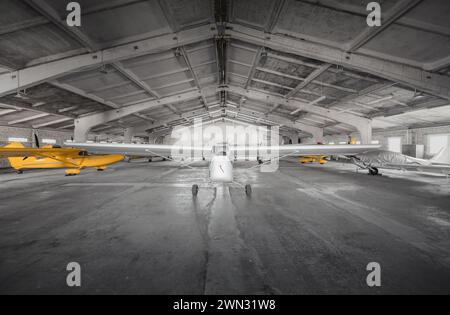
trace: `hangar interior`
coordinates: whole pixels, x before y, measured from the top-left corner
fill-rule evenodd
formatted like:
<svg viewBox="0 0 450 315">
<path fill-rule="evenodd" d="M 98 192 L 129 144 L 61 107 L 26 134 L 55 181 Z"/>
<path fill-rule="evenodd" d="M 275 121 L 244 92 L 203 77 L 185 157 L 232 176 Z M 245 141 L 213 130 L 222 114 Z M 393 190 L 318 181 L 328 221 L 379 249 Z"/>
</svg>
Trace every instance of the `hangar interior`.
<svg viewBox="0 0 450 315">
<path fill-rule="evenodd" d="M 82 10 L 82 26 L 73 28 L 66 23 L 67 0 L 0 0 L 0 142 L 2 146 L 14 141 L 35 147 L 35 134 L 42 143 L 61 145 L 68 140 L 79 142 L 170 143 L 173 128 L 193 125 L 195 118 L 208 125 L 279 126 L 281 144 L 311 143 L 342 144 L 352 141 L 363 144 L 381 144 L 385 149 L 427 159 L 450 145 L 450 4 L 444 0 L 379 0 L 383 14 L 381 27 L 367 27 L 367 1 L 297 0 L 79 0 Z M 251 168 L 235 169 L 239 180 L 256 182 L 251 201 L 233 187 L 208 189 L 194 202 L 187 188 L 193 179 L 206 187 L 207 168 L 181 169 L 165 160 L 157 163 L 135 162 L 119 164 L 103 174 L 88 171 L 78 178 L 63 178 L 58 171 L 36 171 L 18 176 L 10 171 L 7 159 L 0 162 L 0 217 L 1 233 L 0 292 L 71 292 L 59 279 L 65 261 L 80 259 L 90 274 L 80 292 L 113 293 L 320 293 L 347 293 L 450 292 L 449 248 L 450 206 L 448 178 L 393 171 L 382 177 L 364 177 L 347 164 L 301 165 L 294 159 L 281 162 L 280 172 L 270 175 L 257 172 Z M 373 260 L 382 262 L 390 279 L 383 288 L 367 288 L 364 283 L 365 263 Z"/>
</svg>

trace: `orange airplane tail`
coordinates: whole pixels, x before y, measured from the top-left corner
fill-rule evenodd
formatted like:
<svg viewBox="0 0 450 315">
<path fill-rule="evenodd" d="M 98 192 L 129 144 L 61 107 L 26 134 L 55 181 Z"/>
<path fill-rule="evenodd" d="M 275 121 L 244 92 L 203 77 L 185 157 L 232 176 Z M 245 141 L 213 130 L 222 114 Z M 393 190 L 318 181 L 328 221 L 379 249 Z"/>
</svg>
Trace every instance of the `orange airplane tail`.
<svg viewBox="0 0 450 315">
<path fill-rule="evenodd" d="M 16 169 L 16 170 L 20 169 L 23 164 L 24 157 L 11 157 L 9 158 L 8 159 L 10 164 L 12 168 Z M 5 148 L 25 148 L 25 146 L 21 143 L 17 142 L 13 142 L 5 146 Z"/>
</svg>

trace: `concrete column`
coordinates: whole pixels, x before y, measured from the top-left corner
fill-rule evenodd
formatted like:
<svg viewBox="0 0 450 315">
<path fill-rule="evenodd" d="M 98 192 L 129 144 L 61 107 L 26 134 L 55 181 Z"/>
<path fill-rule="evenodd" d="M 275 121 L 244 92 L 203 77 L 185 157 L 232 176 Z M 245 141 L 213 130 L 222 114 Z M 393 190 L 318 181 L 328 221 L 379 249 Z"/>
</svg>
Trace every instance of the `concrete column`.
<svg viewBox="0 0 450 315">
<path fill-rule="evenodd" d="M 370 123 L 361 124 L 357 124 L 357 126 L 355 126 L 358 130 L 360 134 L 361 138 L 361 144 L 371 144 L 372 140 L 372 122 L 368 122 Z"/>
<path fill-rule="evenodd" d="M 321 128 L 316 131 L 312 133 L 312 141 L 317 144 L 318 143 L 324 143 L 323 128 Z"/>
<path fill-rule="evenodd" d="M 82 143 L 87 141 L 88 135 L 89 132 L 92 127 L 86 121 L 78 119 L 76 119 L 75 122 L 74 137 L 74 141 L 76 142 L 80 142 Z"/>
<path fill-rule="evenodd" d="M 148 143 L 151 144 L 155 144 L 157 139 L 158 135 L 154 133 L 148 133 Z"/>
<path fill-rule="evenodd" d="M 133 127 L 128 128 L 124 129 L 124 143 L 131 143 L 133 138 L 135 134 L 135 131 Z"/>
</svg>

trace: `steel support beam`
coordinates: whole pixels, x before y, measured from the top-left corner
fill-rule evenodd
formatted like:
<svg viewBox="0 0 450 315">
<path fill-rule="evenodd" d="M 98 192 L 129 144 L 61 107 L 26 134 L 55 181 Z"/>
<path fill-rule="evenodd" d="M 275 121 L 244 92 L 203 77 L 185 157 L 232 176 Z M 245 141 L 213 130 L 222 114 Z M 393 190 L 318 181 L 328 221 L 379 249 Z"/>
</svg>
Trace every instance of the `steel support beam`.
<svg viewBox="0 0 450 315">
<path fill-rule="evenodd" d="M 54 125 L 71 120 L 73 119 L 71 118 L 63 118 L 61 119 L 55 120 L 48 122 L 37 125 L 33 125 L 34 130 L 35 129 L 39 129 L 40 128 Z"/>
<path fill-rule="evenodd" d="M 79 118 L 75 120 L 75 140 L 83 142 L 86 141 L 86 137 L 89 130 L 96 126 L 127 116 L 156 107 L 162 106 L 173 103 L 200 98 L 202 93 L 210 92 L 211 89 L 205 89 L 201 91 L 192 91 L 168 97 L 166 97 L 156 100 L 152 100 L 137 104 L 107 111 Z M 148 128 L 152 128 L 151 123 Z M 215 88 L 211 90 L 215 92 Z"/>
<path fill-rule="evenodd" d="M 169 50 L 179 46 L 186 45 L 206 40 L 211 38 L 216 34 L 215 26 L 205 25 L 200 27 L 178 32 L 176 40 L 173 34 L 167 34 L 144 40 L 107 49 L 93 53 L 89 53 L 46 63 L 30 67 L 20 70 L 0 75 L 0 97 L 12 93 L 18 89 L 22 89 L 30 87 L 46 81 L 60 77 L 70 72 L 77 70 L 85 69 L 107 63 L 113 63 L 118 61 L 161 51 Z"/>
<path fill-rule="evenodd" d="M 400 0 L 384 15 L 382 15 L 382 21 L 381 26 L 377 27 L 368 27 L 361 33 L 350 43 L 344 48 L 348 52 L 354 52 L 366 44 L 372 39 L 398 20 L 405 14 L 424 0 Z"/>
<path fill-rule="evenodd" d="M 417 89 L 442 98 L 450 99 L 450 77 L 443 75 L 428 72 L 416 67 L 404 64 L 400 64 L 389 60 L 384 60 L 361 54 L 357 52 L 350 54 L 342 50 L 320 44 L 294 39 L 290 37 L 271 34 L 267 39 L 267 34 L 261 31 L 240 25 L 234 24 L 230 24 L 227 32 L 233 38 L 257 45 L 264 45 L 275 50 L 279 50 L 309 58 L 320 60 L 324 62 L 335 64 L 365 72 L 396 82 L 398 82 Z"/>
<path fill-rule="evenodd" d="M 0 110 L 0 116 L 2 116 L 10 114 L 15 112 L 18 110 L 12 109 L 3 109 L 5 110 Z"/>
<path fill-rule="evenodd" d="M 122 63 L 118 62 L 112 64 L 113 67 L 126 78 L 133 83 L 138 87 L 152 96 L 159 99 L 160 95 L 155 91 L 150 88 L 147 83 L 143 82 L 137 75 L 130 70 L 126 68 L 125 67 Z"/>
<path fill-rule="evenodd" d="M 24 118 L 8 122 L 8 125 L 13 125 L 22 123 L 38 119 L 43 118 L 51 115 L 46 113 L 41 113 L 43 114 L 40 114 Z"/>
<path fill-rule="evenodd" d="M 331 65 L 331 64 L 326 63 L 319 68 L 315 70 L 296 87 L 287 94 L 285 97 L 289 99 L 293 97 L 300 91 L 315 80 L 318 77 L 323 73 L 328 70 Z"/>
<path fill-rule="evenodd" d="M 186 64 L 190 71 L 194 80 L 195 84 L 200 91 L 202 90 L 202 88 L 200 82 L 192 64 L 191 63 L 188 54 L 185 49 L 184 47 L 180 47 L 180 50 L 182 55 L 184 59 Z M 204 94 L 202 92 L 201 97 L 201 98 L 205 108 L 206 110 L 208 107 L 208 103 L 206 98 Z"/>
<path fill-rule="evenodd" d="M 226 88 L 229 92 L 251 99 L 271 104 L 276 103 L 287 106 L 294 106 L 301 110 L 338 121 L 355 127 L 361 134 L 362 142 L 365 143 L 371 143 L 372 131 L 372 127 L 371 120 L 366 118 L 361 117 L 346 113 L 339 112 L 339 111 L 308 104 L 294 99 L 292 100 L 288 100 L 283 97 L 270 94 L 258 91 L 248 90 L 235 86 L 230 86 Z"/>
</svg>

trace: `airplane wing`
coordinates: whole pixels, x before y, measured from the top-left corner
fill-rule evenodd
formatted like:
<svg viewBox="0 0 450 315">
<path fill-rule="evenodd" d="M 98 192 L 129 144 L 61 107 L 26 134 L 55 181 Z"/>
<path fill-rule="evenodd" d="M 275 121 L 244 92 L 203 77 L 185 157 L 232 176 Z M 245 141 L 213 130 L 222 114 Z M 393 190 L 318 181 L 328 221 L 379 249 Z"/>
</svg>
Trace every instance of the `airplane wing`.
<svg viewBox="0 0 450 315">
<path fill-rule="evenodd" d="M 65 145 L 86 150 L 91 153 L 96 154 L 120 154 L 132 156 L 153 157 L 157 156 L 162 157 L 167 157 L 172 156 L 173 152 L 189 152 L 196 151 L 201 157 L 203 152 L 211 152 L 211 147 L 178 146 L 174 145 L 148 144 L 136 144 L 92 143 L 65 143 Z"/>
<path fill-rule="evenodd" d="M 245 155 L 255 155 L 266 152 L 277 152 L 281 156 L 296 155 L 294 156 L 311 155 L 351 155 L 363 153 L 379 149 L 380 145 L 282 145 L 280 146 L 230 146 L 230 150 L 233 154 L 238 156 Z M 105 143 L 101 144 L 97 143 L 67 143 L 64 145 L 84 149 L 91 153 L 100 154 L 110 154 L 114 153 L 121 154 L 139 156 L 159 156 L 166 157 L 171 156 L 173 152 L 197 152 L 201 157 L 203 153 L 210 153 L 212 149 L 211 147 L 180 146 L 155 144 L 119 144 Z"/>
<path fill-rule="evenodd" d="M 243 146 L 231 147 L 232 151 L 236 152 L 236 155 L 245 154 L 246 151 L 251 155 L 256 155 L 262 152 L 276 152 L 280 156 L 308 156 L 323 155 L 327 156 L 334 155 L 356 155 L 379 150 L 381 146 L 379 145 L 308 145 L 296 144 L 294 145 L 266 146 Z"/>
<path fill-rule="evenodd" d="M 77 156 L 80 151 L 79 149 L 59 148 L 38 149 L 36 148 L 0 148 L 0 158 L 21 157 L 27 157 L 38 156 L 42 157 L 63 156 Z"/>
<path fill-rule="evenodd" d="M 432 159 L 428 160 L 411 157 L 400 153 L 382 150 L 372 151 L 356 155 L 356 159 L 352 158 L 353 163 L 363 168 L 374 167 L 378 168 L 402 170 L 437 173 L 450 174 L 450 147 L 443 150 Z"/>
</svg>

